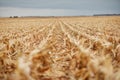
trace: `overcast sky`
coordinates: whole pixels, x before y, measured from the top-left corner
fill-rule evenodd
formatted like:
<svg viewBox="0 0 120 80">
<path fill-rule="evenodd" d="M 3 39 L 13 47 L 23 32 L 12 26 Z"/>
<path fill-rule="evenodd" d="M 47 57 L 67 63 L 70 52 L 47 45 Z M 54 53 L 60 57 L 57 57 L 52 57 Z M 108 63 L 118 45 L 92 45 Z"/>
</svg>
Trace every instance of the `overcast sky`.
<svg viewBox="0 0 120 80">
<path fill-rule="evenodd" d="M 120 0 L 0 0 L 0 16 L 4 17 L 13 16 L 68 16 L 72 15 L 70 16 L 77 15 L 84 15 L 101 14 L 119 14 L 120 12 Z"/>
</svg>

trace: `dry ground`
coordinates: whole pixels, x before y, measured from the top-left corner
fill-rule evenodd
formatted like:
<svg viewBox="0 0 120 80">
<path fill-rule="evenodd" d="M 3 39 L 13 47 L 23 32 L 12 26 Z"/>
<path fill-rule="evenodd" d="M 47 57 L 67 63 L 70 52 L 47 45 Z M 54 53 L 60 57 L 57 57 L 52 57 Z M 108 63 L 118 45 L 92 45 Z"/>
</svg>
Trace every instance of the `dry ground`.
<svg viewBox="0 0 120 80">
<path fill-rule="evenodd" d="M 120 80 L 120 17 L 118 16 L 107 17 L 103 16 L 105 17 L 81 17 L 48 18 L 18 18 L 14 19 L 6 18 L 1 18 L 0 21 L 0 80 Z"/>
</svg>

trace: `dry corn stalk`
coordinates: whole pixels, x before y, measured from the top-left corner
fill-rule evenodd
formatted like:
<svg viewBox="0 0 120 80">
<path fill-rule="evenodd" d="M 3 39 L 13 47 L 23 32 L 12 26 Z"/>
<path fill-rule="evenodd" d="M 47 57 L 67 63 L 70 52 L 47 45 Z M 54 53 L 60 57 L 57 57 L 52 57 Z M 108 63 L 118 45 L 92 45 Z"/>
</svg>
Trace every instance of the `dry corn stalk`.
<svg viewBox="0 0 120 80">
<path fill-rule="evenodd" d="M 120 25 L 120 18 L 118 15 L 117 17 L 113 16 L 114 17 L 85 17 L 87 18 L 82 17 L 74 18 L 76 17 L 66 18 L 45 18 L 47 19 L 42 18 L 38 19 L 39 18 L 29 18 L 31 19 L 24 18 L 10 19 L 6 18 L 4 19 L 0 18 L 0 80 L 120 80 Z"/>
</svg>

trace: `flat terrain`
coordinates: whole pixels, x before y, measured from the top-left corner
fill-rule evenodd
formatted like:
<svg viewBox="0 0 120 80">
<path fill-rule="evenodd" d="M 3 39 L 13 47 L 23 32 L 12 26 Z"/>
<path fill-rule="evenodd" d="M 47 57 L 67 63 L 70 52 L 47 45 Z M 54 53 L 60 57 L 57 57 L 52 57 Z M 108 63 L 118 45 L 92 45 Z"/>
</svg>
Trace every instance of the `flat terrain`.
<svg viewBox="0 0 120 80">
<path fill-rule="evenodd" d="M 0 18 L 0 80 L 120 80 L 120 16 L 108 16 L 110 17 L 103 16 L 99 17 L 95 16 L 97 17 L 73 17 L 51 18 Z"/>
</svg>

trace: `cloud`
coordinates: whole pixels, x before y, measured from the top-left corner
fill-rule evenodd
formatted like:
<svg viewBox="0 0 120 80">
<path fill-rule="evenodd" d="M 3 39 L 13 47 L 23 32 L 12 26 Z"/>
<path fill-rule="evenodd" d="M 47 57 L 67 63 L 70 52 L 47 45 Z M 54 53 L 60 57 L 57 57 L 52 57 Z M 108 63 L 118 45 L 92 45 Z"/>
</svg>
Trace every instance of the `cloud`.
<svg viewBox="0 0 120 80">
<path fill-rule="evenodd" d="M 60 16 L 67 15 L 90 15 L 98 13 L 99 14 L 103 13 L 104 14 L 109 13 L 111 14 L 116 13 L 120 13 L 120 8 L 119 3 L 120 5 L 120 0 L 0 0 L 0 16 L 8 16 L 12 15 L 25 16 L 55 16 L 62 15 Z"/>
<path fill-rule="evenodd" d="M 109 9 L 113 9 L 120 10 L 120 5 L 119 7 L 120 1 L 120 0 L 0 0 L 0 6 L 3 7 L 11 7 L 26 8 L 32 8 L 47 9 L 45 8 L 49 9 L 47 8 L 52 9 L 75 9 L 73 10 L 77 9 L 79 10 L 88 9 L 86 10 L 92 9 L 96 10 L 99 9 L 97 10 L 101 9 L 99 10 Z"/>
<path fill-rule="evenodd" d="M 93 10 L 92 11 L 86 10 L 80 10 L 66 9 L 41 9 L 35 8 L 37 9 L 31 8 L 21 8 L 7 7 L 0 7 L 0 16 L 2 17 L 17 16 L 71 16 L 84 15 L 88 15 L 99 14 L 108 13 L 112 13 L 113 11 L 113 10 L 101 11 L 97 10 L 99 11 Z M 119 11 L 115 10 L 114 11 L 114 13 L 119 13 Z"/>
<path fill-rule="evenodd" d="M 72 10 L 58 9 L 40 9 L 26 8 L 20 8 L 6 7 L 0 7 L 0 12 L 1 10 L 0 16 L 4 16 L 2 17 L 7 16 L 7 17 L 12 16 L 16 16 L 14 15 L 19 16 L 56 16 L 63 15 L 61 16 L 68 15 L 69 12 L 69 15 L 76 12 L 77 13 L 79 12 Z"/>
</svg>

